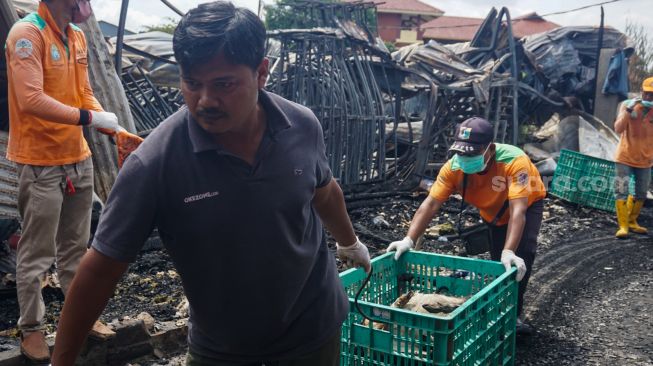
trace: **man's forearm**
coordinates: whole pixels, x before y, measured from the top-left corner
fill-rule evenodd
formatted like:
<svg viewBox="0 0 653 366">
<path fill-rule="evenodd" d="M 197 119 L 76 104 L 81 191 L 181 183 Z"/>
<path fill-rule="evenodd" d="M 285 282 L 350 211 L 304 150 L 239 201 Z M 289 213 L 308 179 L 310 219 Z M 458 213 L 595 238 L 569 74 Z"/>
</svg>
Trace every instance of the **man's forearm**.
<svg viewBox="0 0 653 366">
<path fill-rule="evenodd" d="M 409 227 L 409 229 L 406 235 L 415 243 L 416 243 L 420 236 L 422 236 L 431 220 L 433 216 L 420 207 L 417 211 Z"/>
<path fill-rule="evenodd" d="M 318 195 L 313 201 L 313 205 L 323 224 L 340 245 L 344 246 L 348 246 L 356 243 L 356 236 L 347 212 L 343 193 L 336 181 L 332 180 L 328 185 L 320 189 Z"/>
<path fill-rule="evenodd" d="M 82 109 L 69 106 L 62 103 L 42 92 L 33 91 L 25 94 L 18 97 L 18 105 L 20 113 L 32 115 L 51 122 L 69 125 L 79 125 L 82 119 Z"/>
<path fill-rule="evenodd" d="M 519 246 L 525 225 L 526 220 L 524 215 L 519 215 L 511 216 L 508 224 L 506 240 L 503 248 L 515 252 Z"/>
<path fill-rule="evenodd" d="M 617 134 L 621 134 L 626 128 L 626 126 L 630 118 L 630 114 L 626 109 L 624 106 L 622 106 L 615 121 L 614 126 L 614 130 Z"/>
<path fill-rule="evenodd" d="M 102 312 L 108 300 L 113 293 L 116 284 L 127 267 L 127 263 L 114 261 L 91 249 L 86 254 L 81 262 L 70 288 L 67 294 L 59 322 L 52 361 L 53 366 L 70 366 L 74 364 L 89 331 Z"/>
<path fill-rule="evenodd" d="M 416 212 L 412 220 L 406 235 L 415 243 L 424 232 L 433 218 L 438 212 L 442 204 L 443 203 L 431 197 L 427 197 L 422 203 Z"/>
<path fill-rule="evenodd" d="M 340 214 L 334 213 L 332 214 L 320 215 L 322 221 L 326 229 L 327 229 L 340 245 L 347 246 L 356 243 L 356 235 L 351 222 L 346 211 L 345 205 L 343 201 L 342 207 L 337 210 Z"/>
</svg>

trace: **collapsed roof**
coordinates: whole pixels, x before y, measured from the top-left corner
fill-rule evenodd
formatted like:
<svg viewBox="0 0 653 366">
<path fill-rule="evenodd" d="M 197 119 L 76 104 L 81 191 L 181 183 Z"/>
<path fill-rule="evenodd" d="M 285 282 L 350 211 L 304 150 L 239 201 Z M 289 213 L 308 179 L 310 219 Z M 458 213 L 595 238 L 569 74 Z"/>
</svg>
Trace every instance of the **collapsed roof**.
<svg viewBox="0 0 653 366">
<path fill-rule="evenodd" d="M 512 26 L 523 19 L 511 20 L 508 9 L 492 9 L 481 23 L 471 42 L 443 45 L 433 42 L 405 47 L 391 55 L 366 22 L 366 13 L 376 4 L 360 2 L 327 3 L 296 0 L 282 5 L 307 15 L 300 20 L 301 28 L 269 31 L 268 52 L 272 66 L 267 88 L 289 99 L 310 106 L 322 122 L 334 174 L 345 185 L 382 181 L 391 176 L 405 179 L 412 175 L 422 175 L 435 163 L 446 159 L 455 124 L 472 115 L 482 115 L 494 124 L 497 141 L 519 144 L 521 124 L 542 124 L 555 112 L 568 111 L 572 104 L 567 97 L 578 98 L 580 107 L 590 105 L 594 97 L 588 91 L 595 78 L 597 61 L 598 27 L 561 27 L 516 41 Z M 123 80 L 137 124 L 143 130 L 152 128 L 183 103 L 178 92 L 173 91 L 178 84 L 178 70 L 172 55 L 172 36 L 157 31 L 124 37 L 125 56 L 129 61 L 123 64 Z M 626 36 L 611 28 L 605 28 L 602 47 L 621 48 L 626 46 Z"/>
</svg>

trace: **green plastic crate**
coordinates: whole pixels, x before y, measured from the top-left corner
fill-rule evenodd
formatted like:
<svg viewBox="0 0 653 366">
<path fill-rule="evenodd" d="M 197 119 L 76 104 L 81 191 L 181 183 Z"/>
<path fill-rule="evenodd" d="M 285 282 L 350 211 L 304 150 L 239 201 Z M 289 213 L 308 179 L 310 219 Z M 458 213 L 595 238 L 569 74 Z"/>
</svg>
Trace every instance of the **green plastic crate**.
<svg viewBox="0 0 653 366">
<path fill-rule="evenodd" d="M 374 274 L 360 296 L 359 305 L 365 314 L 389 322 L 387 330 L 374 329 L 372 324 L 363 325 L 364 319 L 354 305 L 354 296 L 367 276 L 362 269 L 351 269 L 342 273 L 340 277 L 349 297 L 350 311 L 342 327 L 341 366 L 404 365 L 457 365 L 461 366 L 484 365 L 514 365 L 515 350 L 515 331 L 517 307 L 517 294 L 516 269 L 507 272 L 501 263 L 476 259 L 410 251 L 402 255 L 398 261 L 394 261 L 394 253 L 388 253 L 376 258 L 372 262 Z M 389 306 L 402 294 L 409 290 L 431 293 L 444 288 L 448 289 L 447 294 L 458 296 L 472 296 L 464 304 L 445 316 L 417 313 Z"/>
<path fill-rule="evenodd" d="M 614 162 L 586 155 L 573 151 L 562 149 L 554 176 L 549 188 L 549 193 L 559 198 L 575 203 L 615 213 L 615 194 L 614 190 L 615 168 Z M 629 189 L 632 195 L 634 191 L 634 180 L 631 178 Z"/>
</svg>

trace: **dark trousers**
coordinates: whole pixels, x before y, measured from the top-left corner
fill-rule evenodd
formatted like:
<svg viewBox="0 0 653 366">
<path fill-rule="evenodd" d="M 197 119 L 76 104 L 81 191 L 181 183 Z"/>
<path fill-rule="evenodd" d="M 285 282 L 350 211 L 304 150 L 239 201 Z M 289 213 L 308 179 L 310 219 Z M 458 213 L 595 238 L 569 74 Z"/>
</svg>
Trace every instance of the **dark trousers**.
<svg viewBox="0 0 653 366">
<path fill-rule="evenodd" d="M 518 301 L 518 315 L 521 315 L 523 307 L 523 298 L 532 270 L 532 266 L 535 259 L 537 247 L 537 239 L 542 221 L 544 204 L 542 199 L 532 204 L 526 211 L 526 220 L 521 240 L 515 254 L 524 260 L 527 270 L 523 279 L 519 282 Z M 491 259 L 495 261 L 500 261 L 502 251 L 505 243 L 507 232 L 507 225 L 499 226 L 494 226 L 490 225 L 492 240 L 492 246 L 490 250 Z"/>
<path fill-rule="evenodd" d="M 246 362 L 238 362 L 224 361 L 211 359 L 194 354 L 190 350 L 187 356 L 186 366 L 339 366 L 340 362 L 340 351 L 341 333 L 339 330 L 336 335 L 328 340 L 324 345 L 317 350 L 307 355 L 290 360 L 268 361 Z"/>
</svg>

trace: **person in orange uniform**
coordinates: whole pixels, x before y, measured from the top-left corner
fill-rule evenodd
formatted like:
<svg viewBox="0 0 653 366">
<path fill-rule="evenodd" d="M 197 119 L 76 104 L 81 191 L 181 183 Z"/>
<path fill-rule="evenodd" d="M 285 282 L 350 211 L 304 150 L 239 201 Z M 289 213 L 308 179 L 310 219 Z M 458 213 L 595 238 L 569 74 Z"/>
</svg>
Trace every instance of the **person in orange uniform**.
<svg viewBox="0 0 653 366">
<path fill-rule="evenodd" d="M 405 238 L 391 243 L 386 251 L 396 251 L 395 259 L 399 258 L 403 253 L 413 248 L 413 244 L 424 232 L 432 219 L 438 212 L 445 201 L 455 192 L 462 194 L 464 188 L 464 201 L 478 208 L 483 221 L 490 226 L 492 240 L 490 251 L 492 260 L 500 261 L 508 271 L 513 264 L 518 268 L 517 279 L 519 284 L 517 334 L 530 334 L 534 330 L 522 319 L 523 298 L 535 258 L 538 234 L 541 226 L 543 211 L 543 199 L 546 195 L 546 190 L 538 171 L 524 152 L 515 146 L 493 143 L 494 128 L 486 119 L 474 117 L 462 122 L 457 131 L 456 140 L 449 150 L 455 154 L 442 168 L 427 197 L 416 211 Z"/>
<path fill-rule="evenodd" d="M 9 111 L 9 139 L 6 157 L 17 164 L 18 182 L 18 207 L 22 220 L 22 235 L 18 246 L 16 279 L 20 316 L 18 323 L 21 333 L 21 350 L 26 357 L 37 362 L 49 359 L 49 350 L 45 341 L 44 310 L 40 279 L 55 261 L 61 288 L 66 293 L 86 248 L 89 237 L 93 186 L 93 168 L 90 150 L 83 136 L 82 125 L 113 131 L 119 131 L 117 115 L 104 111 L 94 96 L 88 79 L 87 60 L 87 47 L 84 33 L 72 23 L 82 23 L 91 15 L 89 0 L 44 0 L 39 5 L 38 12 L 30 14 L 15 24 L 10 31 L 5 46 L 7 66 Z M 110 337 L 114 334 L 107 326 L 97 322 L 91 334 L 101 338 Z"/>
<path fill-rule="evenodd" d="M 646 198 L 647 190 L 651 180 L 651 166 L 653 166 L 653 77 L 648 77 L 642 84 L 642 97 L 624 101 L 620 108 L 620 112 L 614 125 L 614 129 L 621 137 L 616 153 L 616 178 L 615 183 L 616 207 L 619 229 L 616 234 L 616 238 L 627 238 L 630 231 L 640 234 L 647 234 L 647 229 L 638 224 L 637 220 Z M 635 177 L 635 196 L 629 195 L 630 175 Z"/>
</svg>

